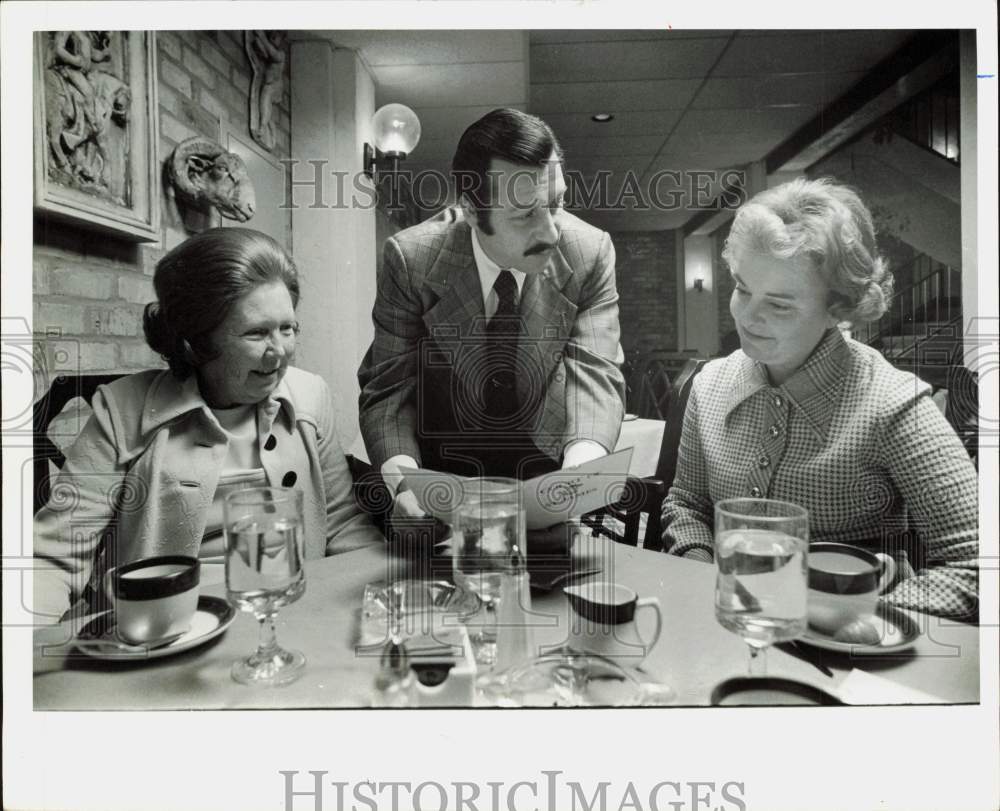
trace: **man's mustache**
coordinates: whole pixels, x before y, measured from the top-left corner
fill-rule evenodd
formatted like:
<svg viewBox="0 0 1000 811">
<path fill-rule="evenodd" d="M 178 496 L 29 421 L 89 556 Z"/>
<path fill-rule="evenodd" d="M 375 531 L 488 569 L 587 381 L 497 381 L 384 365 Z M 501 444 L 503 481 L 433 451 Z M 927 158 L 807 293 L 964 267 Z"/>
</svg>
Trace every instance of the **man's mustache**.
<svg viewBox="0 0 1000 811">
<path fill-rule="evenodd" d="M 524 255 L 525 257 L 543 253 L 557 248 L 555 244 L 550 244 L 538 243 L 525 250 Z"/>
</svg>

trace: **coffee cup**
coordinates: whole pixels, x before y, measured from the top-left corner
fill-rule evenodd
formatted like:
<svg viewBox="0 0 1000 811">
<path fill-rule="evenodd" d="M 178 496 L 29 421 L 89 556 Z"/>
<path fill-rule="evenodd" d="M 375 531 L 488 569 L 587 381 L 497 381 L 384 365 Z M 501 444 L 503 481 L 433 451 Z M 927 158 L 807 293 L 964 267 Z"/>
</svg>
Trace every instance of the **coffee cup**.
<svg viewBox="0 0 1000 811">
<path fill-rule="evenodd" d="M 894 579 L 896 571 L 895 560 L 883 553 L 875 553 L 845 544 L 821 542 L 810 545 L 808 555 L 808 622 L 811 627 L 831 636 L 857 621 L 870 617 L 875 611 L 879 595 Z"/>
<path fill-rule="evenodd" d="M 188 631 L 197 608 L 199 592 L 200 561 L 194 557 L 179 555 L 168 555 L 135 561 L 115 567 L 107 572 L 104 579 L 105 590 L 114 608 L 117 634 L 123 641 L 134 645 L 155 643 L 178 637 Z"/>
<path fill-rule="evenodd" d="M 627 586 L 607 581 L 598 581 L 568 586 L 562 588 L 573 610 L 570 625 L 570 643 L 572 648 L 581 652 L 596 654 L 634 666 L 640 664 L 659 639 L 662 626 L 662 615 L 659 600 L 654 597 L 640 598 L 636 592 Z M 638 630 L 636 616 L 640 609 L 649 609 L 655 616 L 654 630 L 647 640 Z"/>
</svg>

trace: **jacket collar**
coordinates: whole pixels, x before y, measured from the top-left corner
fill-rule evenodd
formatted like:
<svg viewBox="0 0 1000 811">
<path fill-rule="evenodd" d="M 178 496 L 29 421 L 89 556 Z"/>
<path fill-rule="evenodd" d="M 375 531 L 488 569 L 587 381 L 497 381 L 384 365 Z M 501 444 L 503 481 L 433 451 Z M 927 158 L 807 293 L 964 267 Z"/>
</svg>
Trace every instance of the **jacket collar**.
<svg viewBox="0 0 1000 811">
<path fill-rule="evenodd" d="M 426 284 L 439 296 L 439 300 L 426 313 L 425 322 L 432 331 L 435 324 L 450 327 L 458 326 L 460 335 L 465 336 L 472 332 L 480 332 L 485 326 L 485 311 L 479 272 L 474 253 L 471 228 L 459 211 L 434 264 L 426 275 Z M 558 248 L 552 254 L 546 266 L 540 273 L 527 275 L 521 288 L 521 314 L 529 317 L 529 334 L 532 314 L 540 318 L 539 333 L 543 328 L 541 322 L 565 301 L 561 292 L 573 275 L 573 271 Z"/>
<path fill-rule="evenodd" d="M 191 412 L 198 411 L 202 412 L 207 421 L 221 432 L 221 428 L 211 410 L 201 395 L 197 382 L 197 376 L 193 373 L 183 380 L 179 380 L 168 372 L 160 376 L 150 389 L 144 405 L 140 429 L 143 436 L 148 436 L 163 426 Z M 282 379 L 272 394 L 258 406 L 266 427 L 269 431 L 280 409 L 284 408 L 290 425 L 295 425 L 295 412 L 286 380 Z"/>
<path fill-rule="evenodd" d="M 789 401 L 803 413 L 809 425 L 820 438 L 826 439 L 834 412 L 834 408 L 846 368 L 850 349 L 839 328 L 830 328 L 802 366 L 777 389 L 785 395 Z M 763 364 L 750 359 L 741 350 L 737 350 L 735 382 L 729 393 L 725 414 L 726 418 L 743 402 L 761 390 L 772 388 Z"/>
</svg>

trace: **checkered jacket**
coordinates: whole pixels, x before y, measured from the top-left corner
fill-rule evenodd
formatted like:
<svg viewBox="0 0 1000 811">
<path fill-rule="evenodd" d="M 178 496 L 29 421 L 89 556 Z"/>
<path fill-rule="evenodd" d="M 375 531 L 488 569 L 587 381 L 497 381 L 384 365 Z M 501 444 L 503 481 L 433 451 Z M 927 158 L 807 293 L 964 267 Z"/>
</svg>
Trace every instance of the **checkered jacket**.
<svg viewBox="0 0 1000 811">
<path fill-rule="evenodd" d="M 930 397 L 930 387 L 912 375 L 893 368 L 877 351 L 844 337 L 837 329 L 830 330 L 800 370 L 781 386 L 770 386 L 764 368 L 740 351 L 707 364 L 695 380 L 684 420 L 676 476 L 663 508 L 665 546 L 673 554 L 712 560 L 713 503 L 729 497 L 762 496 L 795 502 L 810 510 L 810 540 L 849 543 L 895 556 L 899 571 L 895 585 L 883 598 L 894 605 L 949 616 L 966 616 L 977 609 L 978 507 L 977 474 L 959 440 Z"/>
<path fill-rule="evenodd" d="M 485 315 L 481 287 L 473 253 L 470 227 L 458 209 L 449 209 L 437 217 L 386 239 L 373 312 L 374 339 L 360 367 L 360 426 L 372 464 L 377 467 L 396 454 L 408 454 L 420 462 L 431 444 L 463 442 L 461 390 L 435 390 L 439 382 L 482 374 L 482 368 L 461 361 L 485 341 Z M 529 437 L 540 450 L 558 462 L 567 443 L 577 439 L 592 439 L 609 450 L 615 447 L 623 415 L 624 389 L 613 244 L 607 234 L 564 212 L 558 248 L 543 273 L 526 276 L 518 309 L 524 324 L 518 343 L 518 400 L 535 404 Z M 455 423 L 450 431 L 441 429 L 440 411 L 450 411 Z M 444 366 L 450 375 L 437 375 Z"/>
</svg>

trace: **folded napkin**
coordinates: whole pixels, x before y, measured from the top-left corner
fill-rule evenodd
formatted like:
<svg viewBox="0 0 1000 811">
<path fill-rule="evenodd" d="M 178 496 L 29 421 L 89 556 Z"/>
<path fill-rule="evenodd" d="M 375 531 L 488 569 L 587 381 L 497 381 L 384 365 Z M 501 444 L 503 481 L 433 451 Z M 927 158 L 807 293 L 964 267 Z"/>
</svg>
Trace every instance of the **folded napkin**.
<svg viewBox="0 0 1000 811">
<path fill-rule="evenodd" d="M 860 705 L 905 704 L 941 704 L 950 703 L 943 699 L 917 689 L 905 686 L 859 669 L 853 669 L 834 690 L 838 697 L 847 704 Z"/>
</svg>

